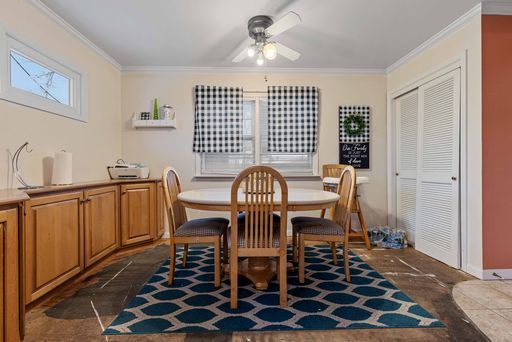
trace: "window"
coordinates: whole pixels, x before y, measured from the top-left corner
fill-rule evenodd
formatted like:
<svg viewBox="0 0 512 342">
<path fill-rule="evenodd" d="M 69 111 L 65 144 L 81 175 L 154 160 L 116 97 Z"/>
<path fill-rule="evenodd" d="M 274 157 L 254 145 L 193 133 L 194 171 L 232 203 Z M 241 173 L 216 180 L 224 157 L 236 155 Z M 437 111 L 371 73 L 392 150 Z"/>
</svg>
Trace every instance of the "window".
<svg viewBox="0 0 512 342">
<path fill-rule="evenodd" d="M 268 151 L 268 114 L 266 94 L 254 94 L 250 95 L 244 94 L 243 117 L 243 152 L 239 153 L 198 153 L 196 159 L 196 176 L 231 176 L 237 174 L 246 167 L 257 164 L 270 166 L 280 171 L 286 176 L 313 176 L 318 174 L 318 168 L 317 153 L 277 153 Z"/>
<path fill-rule="evenodd" d="M 0 93 L 0 98 L 9 101 L 79 120 L 86 121 L 86 115 L 82 105 L 82 75 L 62 64 L 3 32 L 0 41 L 2 48 L 0 48 L 0 78 L 1 82 Z"/>
</svg>

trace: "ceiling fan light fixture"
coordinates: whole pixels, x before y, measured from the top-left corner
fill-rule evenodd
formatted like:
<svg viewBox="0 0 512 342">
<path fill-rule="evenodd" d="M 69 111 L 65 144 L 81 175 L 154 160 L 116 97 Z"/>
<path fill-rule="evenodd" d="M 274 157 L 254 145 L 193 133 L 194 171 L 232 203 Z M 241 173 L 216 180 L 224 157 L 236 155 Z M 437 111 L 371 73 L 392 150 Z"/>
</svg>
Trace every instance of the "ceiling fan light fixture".
<svg viewBox="0 0 512 342">
<path fill-rule="evenodd" d="M 277 56 L 277 48 L 275 44 L 270 42 L 266 44 L 263 49 L 263 53 L 266 59 L 271 60 L 275 59 Z"/>
<path fill-rule="evenodd" d="M 262 52 L 260 52 L 258 53 L 258 57 L 256 61 L 256 62 L 258 66 L 263 66 L 264 62 L 264 57 Z"/>
<path fill-rule="evenodd" d="M 248 47 L 247 53 L 248 57 L 253 57 L 256 53 L 256 49 L 254 45 L 252 45 Z"/>
</svg>

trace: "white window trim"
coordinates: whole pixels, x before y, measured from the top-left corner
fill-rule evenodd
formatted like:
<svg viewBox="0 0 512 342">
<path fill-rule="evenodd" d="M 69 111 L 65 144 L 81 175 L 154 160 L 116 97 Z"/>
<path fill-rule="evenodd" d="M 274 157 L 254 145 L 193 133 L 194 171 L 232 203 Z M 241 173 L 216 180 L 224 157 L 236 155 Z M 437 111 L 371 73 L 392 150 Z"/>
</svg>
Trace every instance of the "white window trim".
<svg viewBox="0 0 512 342">
<path fill-rule="evenodd" d="M 88 118 L 86 109 L 85 88 L 85 79 L 82 73 L 53 57 L 28 42 L 17 37 L 0 27 L 0 99 L 15 103 L 80 121 L 87 122 Z M 14 50 L 19 53 L 50 69 L 54 70 L 60 74 L 70 79 L 70 105 L 61 104 L 24 90 L 11 86 L 10 81 L 10 50 Z"/>
<path fill-rule="evenodd" d="M 201 180 L 201 179 L 208 180 L 229 180 L 234 179 L 237 175 L 208 173 L 209 174 L 202 174 L 201 171 L 202 162 L 201 153 L 195 153 L 195 172 L 194 179 Z M 296 179 L 300 180 L 305 179 L 317 179 L 320 177 L 319 170 L 319 153 L 318 150 L 313 154 L 312 167 L 313 165 L 313 174 L 304 174 L 296 173 L 288 175 L 284 174 L 282 175 L 287 179 Z M 259 101 L 266 98 L 266 92 L 244 92 L 243 96 L 243 100 L 254 100 L 256 103 L 256 112 L 258 113 L 255 118 L 255 127 L 258 127 L 256 132 L 259 132 L 260 128 Z M 261 135 L 255 133 L 255 165 L 260 165 L 261 160 Z"/>
</svg>

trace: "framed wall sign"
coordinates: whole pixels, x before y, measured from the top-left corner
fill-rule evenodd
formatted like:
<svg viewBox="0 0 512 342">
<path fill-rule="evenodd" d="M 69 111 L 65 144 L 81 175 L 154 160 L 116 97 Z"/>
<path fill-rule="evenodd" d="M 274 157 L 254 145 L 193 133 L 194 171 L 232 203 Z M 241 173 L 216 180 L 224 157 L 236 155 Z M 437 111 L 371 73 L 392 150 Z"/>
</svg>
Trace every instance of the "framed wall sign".
<svg viewBox="0 0 512 342">
<path fill-rule="evenodd" d="M 351 165 L 357 169 L 370 169 L 370 106 L 339 106 L 339 163 Z"/>
</svg>

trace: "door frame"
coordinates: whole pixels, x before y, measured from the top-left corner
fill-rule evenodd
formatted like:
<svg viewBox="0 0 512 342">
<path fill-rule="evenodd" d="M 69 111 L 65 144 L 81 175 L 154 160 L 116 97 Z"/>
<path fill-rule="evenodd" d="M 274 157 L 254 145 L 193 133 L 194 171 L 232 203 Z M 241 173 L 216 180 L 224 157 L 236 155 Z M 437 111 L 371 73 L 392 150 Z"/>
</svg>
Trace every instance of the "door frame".
<svg viewBox="0 0 512 342">
<path fill-rule="evenodd" d="M 398 97 L 432 80 L 460 67 L 460 89 L 461 91 L 460 102 L 460 184 L 460 264 L 463 271 L 468 271 L 468 241 L 467 237 L 468 225 L 468 215 L 467 211 L 468 203 L 467 192 L 468 188 L 467 179 L 467 70 L 467 49 L 450 59 L 443 63 L 432 68 L 428 71 L 396 88 L 387 92 L 387 184 L 388 202 L 387 209 L 388 225 L 396 226 L 396 179 L 395 175 L 396 171 L 396 121 L 394 115 L 394 100 Z"/>
</svg>

